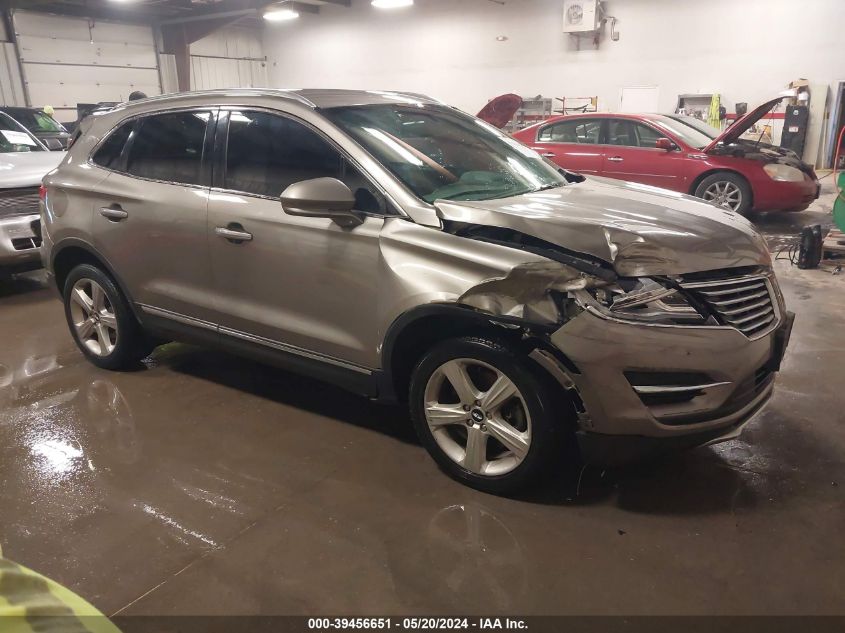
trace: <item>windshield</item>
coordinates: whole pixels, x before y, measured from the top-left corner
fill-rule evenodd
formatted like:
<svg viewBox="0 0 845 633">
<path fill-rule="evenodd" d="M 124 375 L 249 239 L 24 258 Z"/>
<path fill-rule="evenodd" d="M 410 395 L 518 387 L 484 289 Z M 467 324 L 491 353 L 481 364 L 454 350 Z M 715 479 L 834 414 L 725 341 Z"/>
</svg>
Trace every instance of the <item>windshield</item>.
<svg viewBox="0 0 845 633">
<path fill-rule="evenodd" d="M 715 138 L 721 134 L 721 131 L 695 118 L 686 116 L 657 116 L 650 120 L 656 125 L 665 129 L 679 138 L 687 145 L 696 149 L 702 149 L 711 143 Z"/>
<path fill-rule="evenodd" d="M 43 151 L 43 147 L 36 141 L 34 137 L 6 114 L 0 112 L 0 153 L 17 153 L 37 151 Z"/>
<path fill-rule="evenodd" d="M 486 123 L 445 106 L 390 104 L 332 108 L 323 112 L 329 119 L 349 134 L 417 196 L 429 203 L 439 199 L 452 200 L 484 200 L 508 197 L 566 185 L 564 176 L 533 151 Z"/>
<path fill-rule="evenodd" d="M 49 115 L 42 111 L 34 110 L 23 108 L 10 108 L 5 111 L 18 122 L 33 132 L 60 133 L 68 133 L 64 126 Z"/>
</svg>

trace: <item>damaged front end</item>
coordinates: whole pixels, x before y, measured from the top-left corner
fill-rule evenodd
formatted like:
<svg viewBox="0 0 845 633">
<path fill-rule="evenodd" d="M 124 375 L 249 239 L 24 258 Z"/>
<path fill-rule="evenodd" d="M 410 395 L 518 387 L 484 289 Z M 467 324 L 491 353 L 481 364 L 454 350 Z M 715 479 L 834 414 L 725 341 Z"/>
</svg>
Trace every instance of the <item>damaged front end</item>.
<svg viewBox="0 0 845 633">
<path fill-rule="evenodd" d="M 682 290 L 677 280 L 670 277 L 619 277 L 605 262 L 582 254 L 577 254 L 537 238 L 501 228 L 467 225 L 448 221 L 443 223 L 446 231 L 465 238 L 506 246 L 545 257 L 549 260 L 516 265 L 505 276 L 486 280 L 465 291 L 456 301 L 460 305 L 470 307 L 488 314 L 545 326 L 561 326 L 586 309 L 603 317 L 643 323 L 658 323 L 680 325 L 702 325 L 708 320 L 707 312 L 692 302 Z"/>
<path fill-rule="evenodd" d="M 572 293 L 585 288 L 596 281 L 583 273 L 564 265 L 551 262 L 547 263 L 527 263 L 516 266 L 505 277 L 485 281 L 469 289 L 455 301 L 459 304 L 470 307 L 492 315 L 507 317 L 538 324 L 550 325 L 563 323 L 581 310 L 572 300 Z"/>
<path fill-rule="evenodd" d="M 619 323 L 685 326 L 718 325 L 708 310 L 680 286 L 681 276 L 663 275 L 620 276 L 611 263 L 591 255 L 570 250 L 548 241 L 509 228 L 453 220 L 441 215 L 443 231 L 454 236 L 526 253 L 526 262 L 514 265 L 499 276 L 486 279 L 465 290 L 454 301 L 456 305 L 489 318 L 489 322 L 508 329 L 525 344 L 528 356 L 549 373 L 570 395 L 581 429 L 592 429 L 593 424 L 579 389 L 580 369 L 553 340 L 553 335 L 584 312 Z M 642 239 L 621 240 L 617 231 L 604 229 L 605 242 L 615 262 L 623 258 L 641 263 L 653 253 Z"/>
</svg>

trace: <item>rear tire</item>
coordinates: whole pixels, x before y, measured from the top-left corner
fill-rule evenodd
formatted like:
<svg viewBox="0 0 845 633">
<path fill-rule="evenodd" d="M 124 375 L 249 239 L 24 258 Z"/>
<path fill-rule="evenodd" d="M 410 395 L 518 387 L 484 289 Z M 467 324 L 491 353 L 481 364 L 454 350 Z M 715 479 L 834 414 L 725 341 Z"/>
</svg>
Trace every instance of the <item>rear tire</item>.
<svg viewBox="0 0 845 633">
<path fill-rule="evenodd" d="M 752 199 L 752 191 L 746 179 L 737 174 L 726 172 L 717 172 L 703 179 L 695 189 L 694 195 L 707 201 L 731 210 L 742 215 L 747 215 L 751 209 Z"/>
<path fill-rule="evenodd" d="M 409 406 L 414 427 L 422 443 L 442 470 L 461 483 L 486 492 L 503 495 L 512 494 L 538 482 L 562 456 L 566 438 L 572 436 L 565 411 L 559 404 L 553 381 L 522 354 L 502 342 L 486 338 L 467 337 L 443 341 L 426 353 L 414 370 L 411 381 Z"/>
<path fill-rule="evenodd" d="M 122 293 L 111 278 L 99 268 L 89 264 L 81 264 L 72 269 L 66 279 L 63 291 L 65 314 L 72 337 L 83 355 L 96 366 L 111 370 L 131 369 L 138 366 L 139 361 L 150 354 L 155 347 L 146 336 Z"/>
</svg>

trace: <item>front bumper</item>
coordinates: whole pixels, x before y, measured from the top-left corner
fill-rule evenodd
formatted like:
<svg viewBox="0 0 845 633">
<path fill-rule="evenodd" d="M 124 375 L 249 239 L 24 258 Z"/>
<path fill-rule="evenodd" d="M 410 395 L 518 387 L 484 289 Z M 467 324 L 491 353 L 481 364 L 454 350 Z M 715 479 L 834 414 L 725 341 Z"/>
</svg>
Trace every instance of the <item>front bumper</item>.
<svg viewBox="0 0 845 633">
<path fill-rule="evenodd" d="M 770 398 L 774 385 L 770 385 L 765 392 L 760 395 L 726 426 L 675 437 L 658 437 L 615 435 L 578 431 L 576 435 L 580 451 L 585 460 L 590 463 L 611 466 L 625 465 L 658 457 L 662 455 L 703 445 L 711 445 L 735 439 L 741 434 L 742 430 L 764 407 Z"/>
<path fill-rule="evenodd" d="M 769 181 L 754 191 L 754 211 L 775 211 L 779 210 L 792 211 L 797 211 L 805 209 L 820 196 L 820 184 L 818 180 L 807 176 L 802 182 L 791 182 Z"/>
<path fill-rule="evenodd" d="M 588 461 L 606 464 L 624 463 L 668 451 L 714 442 L 738 430 L 763 408 L 773 394 L 774 378 L 789 339 L 794 314 L 781 311 L 777 328 L 753 340 L 734 328 L 722 326 L 680 327 L 635 324 L 607 319 L 585 311 L 552 334 L 552 341 L 574 364 L 580 373 L 569 372 L 586 410 L 580 417 L 578 437 L 584 456 Z M 650 393 L 641 383 L 658 385 L 662 382 L 701 386 L 695 389 Z"/>
<path fill-rule="evenodd" d="M 21 272 L 41 268 L 40 247 L 41 243 L 40 230 L 40 217 L 36 214 L 0 217 L 0 269 L 4 272 Z"/>
</svg>

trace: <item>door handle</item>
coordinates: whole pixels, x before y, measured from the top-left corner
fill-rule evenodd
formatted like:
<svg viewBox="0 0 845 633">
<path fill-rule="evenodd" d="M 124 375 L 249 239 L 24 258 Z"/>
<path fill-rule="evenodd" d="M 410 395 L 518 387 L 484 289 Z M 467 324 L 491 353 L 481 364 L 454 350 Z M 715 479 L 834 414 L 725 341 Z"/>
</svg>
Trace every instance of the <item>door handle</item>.
<svg viewBox="0 0 845 633">
<path fill-rule="evenodd" d="M 542 156 L 548 158 L 552 158 L 556 156 L 557 155 L 553 152 L 546 152 L 542 154 Z"/>
<path fill-rule="evenodd" d="M 117 205 L 113 207 L 102 207 L 99 211 L 101 215 L 111 221 L 117 222 L 124 219 L 128 217 L 128 213 L 121 208 Z"/>
<path fill-rule="evenodd" d="M 240 225 L 235 224 L 231 224 L 226 227 L 215 227 L 215 233 L 219 236 L 234 243 L 239 243 L 252 240 L 253 236 L 251 233 L 244 231 Z"/>
<path fill-rule="evenodd" d="M 624 159 L 622 157 L 618 156 L 613 156 L 615 157 L 611 157 L 607 158 L 608 161 L 613 162 L 623 162 Z"/>
</svg>

